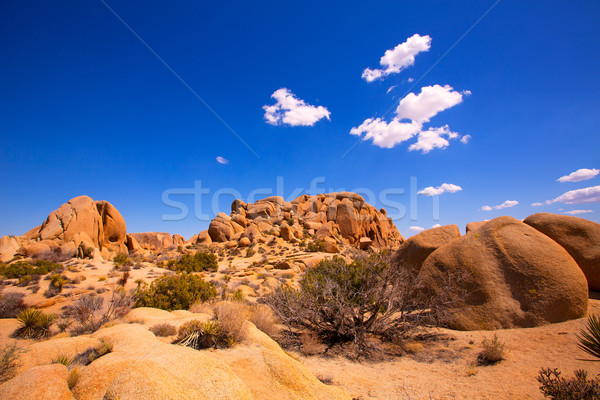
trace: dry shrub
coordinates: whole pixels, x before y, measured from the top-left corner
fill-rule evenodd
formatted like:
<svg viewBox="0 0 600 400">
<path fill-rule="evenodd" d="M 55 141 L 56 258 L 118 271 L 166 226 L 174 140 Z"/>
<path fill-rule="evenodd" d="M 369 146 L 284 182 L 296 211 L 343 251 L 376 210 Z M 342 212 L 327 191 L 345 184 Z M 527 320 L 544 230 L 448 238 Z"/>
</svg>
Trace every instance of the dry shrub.
<svg viewBox="0 0 600 400">
<path fill-rule="evenodd" d="M 22 311 L 27 307 L 22 299 L 26 296 L 22 293 L 18 292 L 6 292 L 0 295 L 0 318 L 15 318 Z"/>
<path fill-rule="evenodd" d="M 215 316 L 221 327 L 226 335 L 238 342 L 242 341 L 245 337 L 244 323 L 249 319 L 250 313 L 246 305 L 238 302 L 220 302 L 215 307 Z"/>
<path fill-rule="evenodd" d="M 257 304 L 250 307 L 250 314 L 249 321 L 253 323 L 257 328 L 266 334 L 272 337 L 277 334 L 279 330 L 277 326 L 278 321 L 270 307 L 264 304 Z"/>
<path fill-rule="evenodd" d="M 93 294 L 86 294 L 81 296 L 70 305 L 66 307 L 62 315 L 63 319 L 75 322 L 77 325 L 74 330 L 74 333 L 81 334 L 88 332 L 94 332 L 104 325 L 111 321 L 124 316 L 131 310 L 133 302 L 132 298 L 122 287 L 118 287 L 112 292 L 111 296 L 106 303 L 104 297 Z"/>
<path fill-rule="evenodd" d="M 325 350 L 325 346 L 319 339 L 317 335 L 312 332 L 305 332 L 300 335 L 301 346 L 301 350 L 302 354 L 307 355 L 314 355 L 323 353 Z"/>
<path fill-rule="evenodd" d="M 504 359 L 504 354 L 505 344 L 499 341 L 498 337 L 495 333 L 491 341 L 486 338 L 482 341 L 483 350 L 478 354 L 477 359 L 478 364 L 483 365 L 490 365 L 495 364 L 500 361 Z"/>
<path fill-rule="evenodd" d="M 19 355 L 23 350 L 16 346 L 16 344 L 11 345 L 6 345 L 2 351 L 0 355 L 0 384 L 11 379 L 16 376 L 18 367 L 20 366 Z"/>
<path fill-rule="evenodd" d="M 587 372 L 583 370 L 576 370 L 573 378 L 569 379 L 560 376 L 561 372 L 556 369 L 544 368 L 540 370 L 537 380 L 541 384 L 540 391 L 547 397 L 558 400 L 595 400 L 600 398 L 600 379 L 596 377 L 588 379 Z"/>
<path fill-rule="evenodd" d="M 199 301 L 192 304 L 192 305 L 189 309 L 190 312 L 195 313 L 207 314 L 212 315 L 213 313 L 214 303 L 210 302 L 203 301 Z"/>
<path fill-rule="evenodd" d="M 74 388 L 78 381 L 81 376 L 81 371 L 79 367 L 74 367 L 70 372 L 67 381 L 69 389 L 71 390 Z"/>
<path fill-rule="evenodd" d="M 156 325 L 155 325 L 150 328 L 150 331 L 157 336 L 161 337 L 165 337 L 172 336 L 176 334 L 177 334 L 177 329 L 174 325 L 167 323 L 161 323 Z"/>
</svg>

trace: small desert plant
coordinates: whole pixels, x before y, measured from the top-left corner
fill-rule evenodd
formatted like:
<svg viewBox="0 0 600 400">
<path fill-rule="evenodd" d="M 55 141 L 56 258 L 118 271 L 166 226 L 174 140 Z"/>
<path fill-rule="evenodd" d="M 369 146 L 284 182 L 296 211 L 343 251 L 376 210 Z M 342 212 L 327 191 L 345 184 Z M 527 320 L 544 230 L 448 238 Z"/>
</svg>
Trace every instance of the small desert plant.
<svg viewBox="0 0 600 400">
<path fill-rule="evenodd" d="M 112 342 L 105 338 L 99 338 L 99 345 L 94 348 L 92 348 L 88 355 L 87 360 L 87 364 L 89 364 L 101 357 L 112 352 L 114 346 Z"/>
<path fill-rule="evenodd" d="M 132 262 L 131 261 L 128 256 L 128 255 L 122 252 L 120 252 L 113 258 L 113 262 L 115 266 L 122 266 Z"/>
<path fill-rule="evenodd" d="M 225 335 L 232 340 L 236 342 L 240 342 L 244 339 L 245 335 L 244 325 L 245 321 L 249 319 L 250 315 L 247 305 L 237 302 L 223 302 L 217 304 L 215 307 L 215 315 L 217 320 Z"/>
<path fill-rule="evenodd" d="M 243 291 L 241 289 L 237 289 L 231 296 L 231 300 L 234 301 L 238 302 L 242 302 L 246 299 L 245 298 Z"/>
<path fill-rule="evenodd" d="M 251 257 L 256 254 L 256 252 L 253 248 L 249 247 L 248 249 L 247 247 L 246 253 L 246 257 Z"/>
<path fill-rule="evenodd" d="M 15 292 L 8 292 L 0 294 L 0 318 L 13 318 L 17 316 L 20 312 L 26 308 L 26 306 L 23 300 L 25 296 L 23 293 Z"/>
<path fill-rule="evenodd" d="M 586 329 L 581 331 L 577 337 L 579 341 L 578 345 L 580 349 L 593 356 L 600 359 L 600 320 L 597 315 L 592 314 L 588 317 Z"/>
<path fill-rule="evenodd" d="M 22 311 L 18 316 L 18 322 L 22 325 L 14 332 L 13 336 L 27 338 L 41 338 L 50 336 L 50 328 L 56 318 L 56 314 L 46 314 L 39 310 L 34 308 L 30 308 Z"/>
<path fill-rule="evenodd" d="M 67 367 L 68 367 L 72 364 L 73 360 L 74 359 L 66 355 L 59 355 L 58 357 L 51 362 L 54 364 L 61 364 Z"/>
<path fill-rule="evenodd" d="M 173 335 L 177 334 L 177 330 L 175 326 L 171 324 L 167 323 L 161 323 L 151 327 L 150 330 L 155 336 L 164 337 L 173 336 Z"/>
<path fill-rule="evenodd" d="M 143 286 L 136 292 L 136 306 L 141 307 L 153 307 L 171 311 L 179 309 L 186 310 L 193 304 L 199 301 L 207 301 L 216 297 L 217 293 L 214 284 L 204 281 L 200 276 L 183 273 L 174 275 L 164 275 L 151 282 L 149 286 Z"/>
<path fill-rule="evenodd" d="M 74 367 L 70 372 L 67 381 L 69 389 L 71 390 L 74 388 L 78 381 L 81 376 L 81 371 L 78 367 Z"/>
<path fill-rule="evenodd" d="M 133 299 L 122 287 L 118 287 L 113 291 L 111 296 L 106 303 L 104 297 L 93 294 L 82 295 L 70 305 L 66 307 L 62 315 L 63 320 L 74 321 L 77 325 L 75 333 L 95 332 L 103 325 L 117 318 L 123 317 L 131 310 Z"/>
<path fill-rule="evenodd" d="M 179 336 L 176 342 L 181 345 L 198 349 L 230 347 L 233 343 L 223 330 L 219 322 L 212 320 L 203 323 L 199 321 L 190 321 L 182 326 L 179 331 Z"/>
<path fill-rule="evenodd" d="M 19 358 L 19 354 L 22 350 L 14 344 L 12 345 L 6 345 L 0 354 L 0 385 L 6 381 L 11 379 L 16 376 L 18 367 L 20 366 Z"/>
<path fill-rule="evenodd" d="M 307 244 L 306 249 L 307 251 L 312 252 L 324 252 L 325 250 L 325 243 L 323 240 L 317 239 Z"/>
<path fill-rule="evenodd" d="M 60 293 L 63 289 L 64 285 L 67 283 L 66 280 L 62 275 L 58 274 L 52 274 L 50 278 L 49 290 L 51 290 L 56 293 Z"/>
<path fill-rule="evenodd" d="M 478 354 L 477 359 L 478 364 L 483 365 L 490 365 L 495 364 L 500 361 L 504 360 L 504 356 L 505 344 L 499 341 L 499 337 L 495 334 L 493 338 L 489 340 L 485 337 L 482 343 L 483 350 Z"/>
<path fill-rule="evenodd" d="M 580 370 L 575 371 L 573 379 L 566 379 L 560 376 L 561 372 L 556 369 L 552 370 L 548 368 L 540 370 L 537 380 L 541 384 L 540 391 L 547 397 L 557 400 L 591 400 L 600 398 L 600 381 L 598 377 L 592 379 L 588 379 L 586 371 Z"/>
<path fill-rule="evenodd" d="M 253 323 L 258 329 L 270 336 L 274 336 L 278 333 L 277 324 L 277 319 L 273 313 L 270 307 L 264 304 L 257 304 L 250 307 L 250 312 L 249 321 Z"/>
</svg>

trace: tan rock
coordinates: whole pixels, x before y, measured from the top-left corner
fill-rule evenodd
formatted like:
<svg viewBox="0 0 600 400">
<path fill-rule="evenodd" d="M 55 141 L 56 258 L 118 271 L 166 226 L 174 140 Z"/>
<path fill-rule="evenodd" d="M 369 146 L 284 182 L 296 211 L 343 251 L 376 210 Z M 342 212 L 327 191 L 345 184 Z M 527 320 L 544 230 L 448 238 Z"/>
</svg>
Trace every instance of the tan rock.
<svg viewBox="0 0 600 400">
<path fill-rule="evenodd" d="M 35 367 L 0 385 L 0 398 L 5 400 L 75 400 L 75 399 L 68 387 L 67 380 L 69 373 L 67 367 L 61 364 L 53 364 Z"/>
<path fill-rule="evenodd" d="M 588 297 L 586 278 L 571 256 L 553 240 L 524 223 L 511 217 L 499 217 L 488 222 L 475 231 L 452 241 L 434 251 L 424 262 L 420 272 L 421 280 L 429 293 L 435 293 L 453 301 L 448 307 L 447 322 L 452 329 L 468 330 L 530 327 L 582 317 L 586 314 Z M 460 277 L 460 283 L 448 287 L 448 282 L 456 282 Z"/>
<path fill-rule="evenodd" d="M 489 221 L 479 221 L 477 222 L 472 222 L 467 224 L 466 227 L 466 233 L 468 233 L 476 230 Z"/>
<path fill-rule="evenodd" d="M 369 238 L 367 237 L 363 237 L 359 239 L 359 248 L 362 250 L 368 250 L 372 243 L 372 240 Z"/>
<path fill-rule="evenodd" d="M 172 236 L 168 233 L 164 232 L 144 232 L 142 233 L 130 233 L 129 235 L 134 238 L 143 249 L 156 251 L 168 248 L 174 245 Z"/>
<path fill-rule="evenodd" d="M 198 235 L 196 243 L 199 244 L 208 244 L 212 243 L 212 240 L 209 234 L 208 235 L 208 231 L 203 231 L 198 234 Z"/>
<path fill-rule="evenodd" d="M 175 246 L 182 246 L 184 245 L 186 241 L 184 237 L 178 234 L 174 234 L 172 237 L 174 247 Z"/>
<path fill-rule="evenodd" d="M 135 252 L 141 250 L 142 248 L 138 242 L 135 238 L 135 237 L 130 234 L 126 234 L 126 245 L 128 249 L 129 252 Z"/>
<path fill-rule="evenodd" d="M 242 237 L 241 239 L 240 237 L 239 243 L 238 241 L 240 247 L 246 247 L 250 245 L 251 243 L 249 238 L 247 237 Z"/>
<path fill-rule="evenodd" d="M 231 224 L 231 218 L 223 213 L 219 213 L 216 218 L 212 220 L 209 226 L 208 232 L 213 242 L 223 242 L 228 241 L 235 232 Z"/>
<path fill-rule="evenodd" d="M 291 227 L 286 222 L 284 223 L 283 223 L 280 229 L 280 235 L 284 240 L 289 241 L 294 237 L 293 231 Z"/>
<path fill-rule="evenodd" d="M 400 247 L 393 257 L 393 264 L 410 268 L 413 272 L 418 272 L 425 260 L 432 252 L 455 239 L 460 237 L 459 228 L 455 225 L 448 225 L 426 230 L 407 239 Z"/>
<path fill-rule="evenodd" d="M 548 213 L 536 213 L 526 218 L 524 222 L 552 239 L 566 249 L 578 264 L 586 277 L 590 290 L 600 290 L 600 224 L 582 218 Z"/>
<path fill-rule="evenodd" d="M 15 237 L 9 236 L 4 236 L 0 238 L 0 262 L 9 262 L 14 256 L 17 250 L 19 249 L 20 245 L 19 241 Z"/>
</svg>

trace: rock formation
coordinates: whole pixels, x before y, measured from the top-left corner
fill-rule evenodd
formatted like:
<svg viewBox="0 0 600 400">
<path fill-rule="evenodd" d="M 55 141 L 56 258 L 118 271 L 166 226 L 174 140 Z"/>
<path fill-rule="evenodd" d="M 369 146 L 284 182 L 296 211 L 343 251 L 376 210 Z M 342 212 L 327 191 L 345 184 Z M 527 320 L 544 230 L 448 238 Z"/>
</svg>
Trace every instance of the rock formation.
<svg viewBox="0 0 600 400">
<path fill-rule="evenodd" d="M 511 217 L 499 217 L 484 224 L 477 229 L 435 250 L 424 262 L 420 272 L 420 280 L 428 292 L 454 301 L 447 306 L 447 323 L 451 328 L 463 330 L 492 329 L 520 327 L 530 327 L 582 317 L 586 314 L 588 294 L 586 277 L 568 252 L 553 240 L 524 223 Z M 459 282 L 448 285 L 449 281 Z"/>
<path fill-rule="evenodd" d="M 248 204 L 238 199 L 232 203 L 230 216 L 220 212 L 209 226 L 208 231 L 199 233 L 193 243 L 232 242 L 232 246 L 245 245 L 257 242 L 265 242 L 269 235 L 280 237 L 286 241 L 299 240 L 314 236 L 323 242 L 327 252 L 337 252 L 341 246 L 349 244 L 364 249 L 371 247 L 377 249 L 385 247 L 397 247 L 405 240 L 382 208 L 381 212 L 365 202 L 359 194 L 347 192 L 314 195 L 302 195 L 290 202 L 285 202 L 282 197 L 273 196 Z"/>
<path fill-rule="evenodd" d="M 455 225 L 447 225 L 426 230 L 407 239 L 400 247 L 393 257 L 393 264 L 410 268 L 415 273 L 419 271 L 423 263 L 432 252 L 452 241 L 460 237 L 459 228 Z"/>
<path fill-rule="evenodd" d="M 600 290 L 600 224 L 584 219 L 576 217 L 547 213 L 536 213 L 526 218 L 524 222 L 552 239 L 565 248 L 577 263 L 587 278 L 588 284 L 591 290 Z"/>
</svg>

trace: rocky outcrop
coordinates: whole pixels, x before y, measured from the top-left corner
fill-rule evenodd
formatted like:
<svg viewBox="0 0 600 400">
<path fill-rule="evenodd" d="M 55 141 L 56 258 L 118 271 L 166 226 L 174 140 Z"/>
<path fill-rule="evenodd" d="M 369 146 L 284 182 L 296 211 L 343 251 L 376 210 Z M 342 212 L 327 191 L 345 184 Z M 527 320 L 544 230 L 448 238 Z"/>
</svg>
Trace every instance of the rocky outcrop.
<svg viewBox="0 0 600 400">
<path fill-rule="evenodd" d="M 27 400 L 44 400 L 48 399 L 63 400 L 75 400 L 75 398 L 69 389 L 67 381 L 69 374 L 67 367 L 61 364 L 52 364 L 34 367 L 12 379 L 0 385 L 0 398 L 8 400 L 12 399 Z"/>
<path fill-rule="evenodd" d="M 393 257 L 393 264 L 399 266 L 406 267 L 416 273 L 420 270 L 423 263 L 432 252 L 456 239 L 460 237 L 459 228 L 455 225 L 447 225 L 426 230 L 407 239 L 400 247 Z"/>
<path fill-rule="evenodd" d="M 174 238 L 171 234 L 164 232 L 143 232 L 141 233 L 131 233 L 127 235 L 130 236 L 137 241 L 137 242 L 142 249 L 154 251 L 158 251 L 169 248 L 176 245 L 174 239 Z M 185 241 L 181 241 L 182 237 L 179 235 L 174 235 L 179 237 L 178 242 L 179 244 L 183 244 Z"/>
<path fill-rule="evenodd" d="M 46 258 L 50 256 L 58 256 L 64 258 L 72 257 L 78 254 L 78 249 L 98 249 L 104 258 L 110 258 L 118 252 L 127 252 L 126 237 L 126 224 L 121 214 L 113 205 L 105 201 L 95 201 L 87 196 L 79 196 L 70 200 L 48 215 L 42 225 L 31 230 L 21 237 L 12 237 L 19 243 L 19 248 L 14 250 L 14 240 L 6 239 L 0 243 L 0 259 L 11 259 L 16 254 L 26 257 Z"/>
<path fill-rule="evenodd" d="M 552 239 L 563 247 L 573 258 L 577 263 L 586 277 L 590 290 L 600 290 L 600 224 L 584 219 L 576 217 L 547 213 L 536 213 L 526 218 L 524 222 Z"/>
<path fill-rule="evenodd" d="M 488 222 L 477 229 L 435 250 L 424 262 L 420 272 L 419 279 L 428 294 L 438 296 L 440 300 L 437 304 L 447 312 L 446 322 L 451 328 L 463 330 L 492 329 L 520 327 L 530 327 L 582 317 L 586 314 L 588 295 L 585 277 L 576 263 L 567 251 L 550 238 L 524 223 L 511 217 L 499 217 Z M 449 299 L 453 302 L 444 305 Z"/>
<path fill-rule="evenodd" d="M 274 196 L 259 200 L 254 203 L 246 203 L 238 199 L 232 203 L 230 216 L 220 212 L 210 224 L 207 232 L 211 242 L 227 243 L 228 246 L 239 244 L 240 240 L 246 238 L 252 243 L 266 241 L 268 236 L 280 237 L 286 241 L 300 240 L 314 236 L 325 243 L 328 252 L 338 252 L 345 244 L 366 249 L 370 248 L 397 247 L 405 240 L 383 210 L 379 211 L 365 202 L 359 194 L 347 192 L 339 192 L 312 196 L 304 195 L 286 203 L 282 197 Z M 201 233 L 194 242 L 199 243 Z M 243 246 L 248 245 L 245 239 Z"/>
</svg>

